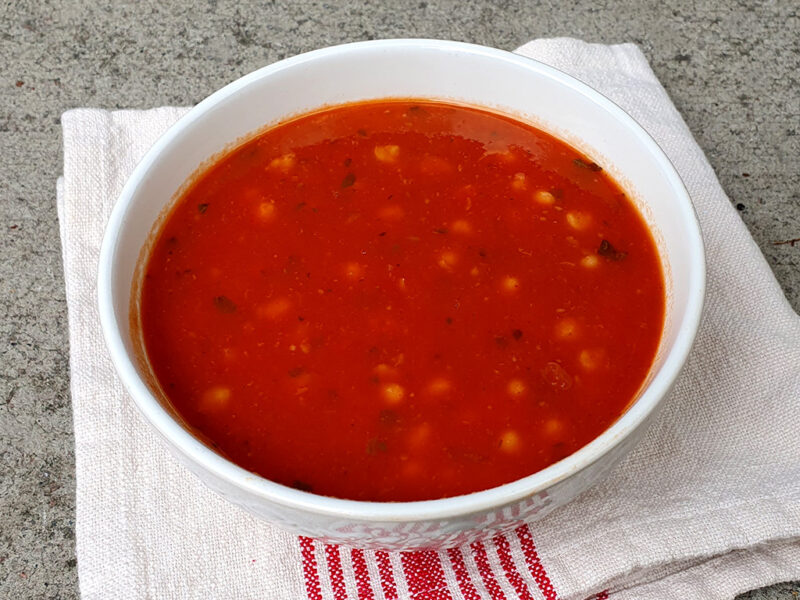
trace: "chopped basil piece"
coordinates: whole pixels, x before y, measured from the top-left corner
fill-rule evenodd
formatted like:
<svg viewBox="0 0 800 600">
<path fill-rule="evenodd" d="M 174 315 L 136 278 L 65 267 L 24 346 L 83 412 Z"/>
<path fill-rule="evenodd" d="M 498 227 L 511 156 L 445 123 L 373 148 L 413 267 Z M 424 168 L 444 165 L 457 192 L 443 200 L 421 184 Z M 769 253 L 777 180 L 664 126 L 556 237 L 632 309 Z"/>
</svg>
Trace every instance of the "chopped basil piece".
<svg viewBox="0 0 800 600">
<path fill-rule="evenodd" d="M 619 261 L 623 259 L 627 256 L 627 252 L 619 251 L 607 240 L 603 239 L 597 251 L 598 255 L 613 261 Z"/>
<path fill-rule="evenodd" d="M 603 170 L 601 166 L 594 162 L 588 162 L 580 158 L 576 158 L 573 162 L 578 168 L 586 169 L 591 171 L 598 172 Z"/>
<path fill-rule="evenodd" d="M 229 314 L 235 312 L 237 308 L 236 304 L 226 296 L 220 295 L 213 299 L 214 306 L 222 313 Z"/>
</svg>

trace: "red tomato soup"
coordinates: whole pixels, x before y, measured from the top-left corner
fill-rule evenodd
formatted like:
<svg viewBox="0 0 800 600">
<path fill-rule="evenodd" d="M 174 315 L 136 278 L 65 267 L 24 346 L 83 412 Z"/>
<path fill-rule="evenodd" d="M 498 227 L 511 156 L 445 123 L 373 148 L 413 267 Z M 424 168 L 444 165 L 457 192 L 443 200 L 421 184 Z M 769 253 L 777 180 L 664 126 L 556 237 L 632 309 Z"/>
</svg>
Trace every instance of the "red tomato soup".
<svg viewBox="0 0 800 600">
<path fill-rule="evenodd" d="M 487 489 L 531 474 L 580 449 L 610 426 L 634 399 L 653 362 L 662 331 L 665 307 L 664 281 L 654 240 L 633 204 L 598 165 L 568 145 L 528 125 L 485 111 L 441 102 L 369 101 L 330 108 L 280 124 L 223 156 L 195 179 L 164 222 L 147 262 L 141 290 L 141 326 L 146 354 L 163 392 L 186 423 L 219 452 L 246 469 L 288 486 L 342 498 L 377 501 L 406 501 L 440 498 Z"/>
</svg>

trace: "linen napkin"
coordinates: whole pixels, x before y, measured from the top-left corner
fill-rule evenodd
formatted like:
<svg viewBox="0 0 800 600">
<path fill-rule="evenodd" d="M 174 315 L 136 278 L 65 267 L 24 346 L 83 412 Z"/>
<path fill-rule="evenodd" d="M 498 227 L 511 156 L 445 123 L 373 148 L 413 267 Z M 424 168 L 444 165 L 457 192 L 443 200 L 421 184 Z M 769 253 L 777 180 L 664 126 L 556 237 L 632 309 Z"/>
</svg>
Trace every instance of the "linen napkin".
<svg viewBox="0 0 800 600">
<path fill-rule="evenodd" d="M 244 513 L 213 494 L 172 458 L 123 392 L 106 352 L 98 320 L 95 283 L 98 254 L 105 222 L 124 181 L 145 151 L 187 109 L 166 107 L 145 111 L 72 110 L 63 115 L 65 173 L 57 189 L 68 305 L 77 474 L 77 549 L 80 589 L 84 599 L 408 599 L 596 599 L 729 598 L 742 591 L 800 576 L 800 318 L 792 311 L 764 259 L 723 192 L 711 168 L 640 51 L 633 45 L 604 46 L 568 39 L 532 41 L 516 51 L 577 76 L 621 105 L 656 139 L 677 167 L 697 209 L 707 247 L 708 289 L 706 310 L 695 348 L 665 408 L 640 445 L 606 480 L 545 518 L 488 541 L 445 551 L 377 552 L 327 545 L 283 532 Z"/>
</svg>

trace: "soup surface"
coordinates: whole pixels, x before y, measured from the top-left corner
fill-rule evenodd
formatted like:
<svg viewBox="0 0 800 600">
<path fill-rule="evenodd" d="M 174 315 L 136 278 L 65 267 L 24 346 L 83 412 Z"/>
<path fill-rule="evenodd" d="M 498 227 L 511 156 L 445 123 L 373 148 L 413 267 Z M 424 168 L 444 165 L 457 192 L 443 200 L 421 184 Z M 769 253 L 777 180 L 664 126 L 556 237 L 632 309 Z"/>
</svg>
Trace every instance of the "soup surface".
<svg viewBox="0 0 800 600">
<path fill-rule="evenodd" d="M 277 482 L 321 494 L 359 500 L 404 501 L 440 498 L 486 489 L 534 473 L 589 443 L 622 414 L 642 385 L 657 350 L 664 319 L 664 283 L 654 240 L 631 202 L 599 166 L 564 143 L 532 127 L 497 114 L 447 103 L 400 101 L 366 102 L 334 107 L 280 124 L 228 153 L 195 179 L 163 224 L 146 265 L 141 291 L 141 328 L 147 356 L 165 394 L 181 417 L 217 450 L 241 466 Z"/>
</svg>

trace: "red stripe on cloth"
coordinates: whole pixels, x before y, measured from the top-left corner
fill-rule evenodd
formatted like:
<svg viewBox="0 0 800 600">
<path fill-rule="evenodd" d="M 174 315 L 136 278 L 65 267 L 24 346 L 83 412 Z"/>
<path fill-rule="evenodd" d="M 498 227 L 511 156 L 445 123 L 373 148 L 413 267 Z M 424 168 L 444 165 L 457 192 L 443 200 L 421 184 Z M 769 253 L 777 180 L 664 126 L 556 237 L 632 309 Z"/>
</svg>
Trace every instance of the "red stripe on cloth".
<svg viewBox="0 0 800 600">
<path fill-rule="evenodd" d="M 487 554 L 484 545 L 480 542 L 476 542 L 470 545 L 476 564 L 479 573 L 492 600 L 506 600 L 505 595 L 499 585 L 489 564 Z"/>
<path fill-rule="evenodd" d="M 448 555 L 461 593 L 466 600 L 481 600 L 480 596 L 472 583 L 471 579 L 465 564 L 463 556 L 458 548 L 452 548 L 447 550 Z"/>
<path fill-rule="evenodd" d="M 384 551 L 376 551 L 375 555 L 381 580 L 381 585 L 384 596 L 386 600 L 398 600 L 398 596 L 393 571 L 389 557 L 388 552 Z"/>
<path fill-rule="evenodd" d="M 307 595 L 309 600 L 322 600 L 322 596 L 318 571 L 314 548 L 314 543 L 312 539 L 307 537 L 301 536 L 299 539 L 302 561 L 302 567 L 304 575 Z"/>
<path fill-rule="evenodd" d="M 593 596 L 591 600 L 608 600 L 609 596 L 608 590 L 605 590 L 601 592 L 594 596 Z"/>
<path fill-rule="evenodd" d="M 434 551 L 418 551 L 401 553 L 401 560 L 410 595 L 413 600 L 452 600 L 445 577 L 439 554 Z"/>
<path fill-rule="evenodd" d="M 533 597 L 527 585 L 517 569 L 511 554 L 510 544 L 505 535 L 498 535 L 493 539 L 501 565 L 504 571 L 506 578 L 512 586 L 518 596 L 522 600 L 533 600 Z"/>
<path fill-rule="evenodd" d="M 351 559 L 353 566 L 355 576 L 358 595 L 359 600 L 374 600 L 374 595 L 370 583 L 369 573 L 365 559 L 363 550 L 357 549 L 351 550 Z"/>
<path fill-rule="evenodd" d="M 526 524 L 516 529 L 516 534 L 520 541 L 524 556 L 529 570 L 546 600 L 557 600 L 557 595 L 553 585 L 537 553 L 530 529 Z"/>
<path fill-rule="evenodd" d="M 325 545 L 325 553 L 328 571 L 331 583 L 333 594 L 335 600 L 347 600 L 347 595 L 341 563 L 339 551 L 339 546 L 335 545 Z"/>
</svg>

